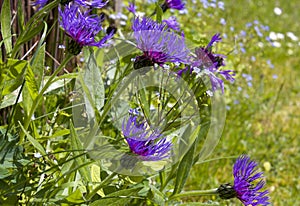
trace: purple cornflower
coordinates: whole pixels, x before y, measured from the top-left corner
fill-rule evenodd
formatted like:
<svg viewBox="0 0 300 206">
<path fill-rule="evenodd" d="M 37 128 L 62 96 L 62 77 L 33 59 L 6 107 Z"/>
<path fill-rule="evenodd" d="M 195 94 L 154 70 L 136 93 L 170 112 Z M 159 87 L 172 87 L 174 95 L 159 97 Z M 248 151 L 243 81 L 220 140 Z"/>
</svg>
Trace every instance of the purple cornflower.
<svg viewBox="0 0 300 206">
<path fill-rule="evenodd" d="M 186 47 L 184 37 L 176 34 L 170 31 L 165 23 L 158 23 L 148 18 L 144 17 L 143 19 L 135 18 L 132 27 L 133 32 L 134 30 L 134 37 L 136 41 L 137 47 L 139 49 L 143 52 L 143 55 L 137 57 L 134 64 L 134 68 L 137 69 L 141 68 L 145 66 L 153 66 L 155 63 L 161 66 L 167 62 L 182 62 L 182 63 L 186 62 L 189 51 Z"/>
<path fill-rule="evenodd" d="M 218 188 L 218 192 L 219 196 L 223 199 L 228 199 L 236 197 L 246 206 L 267 205 L 271 204 L 267 201 L 269 200 L 268 194 L 268 190 L 261 191 L 265 184 L 265 181 L 261 178 L 263 178 L 263 172 L 257 172 L 257 162 L 253 161 L 246 155 L 241 155 L 236 161 L 233 168 L 234 184 L 232 187 L 230 184 L 223 184 Z"/>
<path fill-rule="evenodd" d="M 185 4 L 181 1 L 183 0 L 166 0 L 164 4 L 161 7 L 164 12 L 168 9 L 170 8 L 172 9 L 183 10 L 185 8 Z"/>
<path fill-rule="evenodd" d="M 74 2 L 80 5 L 85 7 L 100 8 L 104 7 L 108 2 L 108 1 L 98 0 L 89 1 L 81 0 L 75 0 Z"/>
<path fill-rule="evenodd" d="M 126 7 L 128 11 L 134 14 L 134 16 L 136 12 L 136 8 L 135 4 L 130 2 L 128 7 Z"/>
<path fill-rule="evenodd" d="M 177 21 L 176 17 L 174 16 L 172 16 L 167 19 L 162 21 L 162 22 L 167 24 L 168 28 L 172 29 L 176 31 L 179 31 L 180 30 L 180 26 L 178 22 Z"/>
<path fill-rule="evenodd" d="M 232 74 L 233 70 L 222 70 L 218 69 L 222 66 L 225 66 L 224 61 L 225 56 L 220 54 L 216 54 L 212 52 L 213 43 L 220 42 L 222 39 L 219 34 L 215 34 L 212 38 L 211 40 L 206 47 L 200 47 L 195 49 L 196 58 L 192 62 L 189 69 L 188 67 L 182 70 L 178 71 L 177 75 L 181 76 L 182 74 L 183 73 L 188 71 L 193 72 L 195 70 L 199 71 L 195 73 L 197 73 L 202 72 L 210 77 L 211 84 L 212 86 L 212 90 L 215 91 L 220 88 L 224 93 L 224 83 L 222 79 L 218 77 L 217 78 L 217 74 L 222 76 L 227 80 L 233 82 L 234 80 L 234 74 Z"/>
<path fill-rule="evenodd" d="M 157 161 L 169 157 L 169 153 L 172 147 L 172 143 L 169 141 L 157 130 L 150 131 L 150 129 L 147 130 L 147 126 L 146 122 L 139 122 L 137 116 L 132 115 L 131 114 L 126 124 L 125 123 L 126 119 L 123 120 L 122 130 L 131 152 L 138 156 L 141 160 L 146 161 Z"/>
<path fill-rule="evenodd" d="M 105 46 L 105 42 L 113 36 L 114 32 L 113 30 L 108 34 L 103 37 L 100 41 L 96 42 L 95 38 L 98 33 L 103 29 L 101 23 L 104 19 L 95 15 L 90 15 L 86 12 L 82 13 L 77 5 L 68 5 L 63 10 L 59 7 L 59 12 L 61 17 L 59 20 L 60 25 L 65 31 L 68 36 L 72 38 L 71 43 L 68 49 L 72 54 L 76 55 L 79 53 L 83 46 L 94 46 L 101 47 Z"/>
<path fill-rule="evenodd" d="M 48 2 L 48 0 L 36 0 L 34 3 L 33 1 L 31 5 L 36 6 L 38 6 L 38 10 L 39 10 L 45 6 Z"/>
</svg>

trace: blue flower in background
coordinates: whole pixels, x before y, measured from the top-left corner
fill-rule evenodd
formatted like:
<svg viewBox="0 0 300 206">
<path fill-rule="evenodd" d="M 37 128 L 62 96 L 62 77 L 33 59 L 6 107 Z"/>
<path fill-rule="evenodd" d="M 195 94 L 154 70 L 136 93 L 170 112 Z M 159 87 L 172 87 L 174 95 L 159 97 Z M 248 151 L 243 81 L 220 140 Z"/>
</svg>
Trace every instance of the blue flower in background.
<svg viewBox="0 0 300 206">
<path fill-rule="evenodd" d="M 180 30 L 180 26 L 178 22 L 177 21 L 176 17 L 174 16 L 169 17 L 168 19 L 161 21 L 167 24 L 168 28 L 172 29 L 176 31 L 179 31 Z"/>
<path fill-rule="evenodd" d="M 39 10 L 45 6 L 48 2 L 48 0 L 36 0 L 34 3 L 33 1 L 31 5 L 36 6 L 38 6 L 38 10 Z"/>
<path fill-rule="evenodd" d="M 75 0 L 74 2 L 82 6 L 86 7 L 101 8 L 105 6 L 108 2 L 108 1 L 98 0 L 89 1 L 81 0 Z"/>
<path fill-rule="evenodd" d="M 257 172 L 257 162 L 253 161 L 247 155 L 241 155 L 236 161 L 233 168 L 234 184 L 232 187 L 230 184 L 225 184 L 221 185 L 218 189 L 219 196 L 223 199 L 238 198 L 244 205 L 248 206 L 265 205 L 269 205 L 269 197 L 267 196 L 269 192 L 266 190 L 261 191 L 265 184 L 265 181 L 261 178 L 263 178 L 263 172 Z"/>
<path fill-rule="evenodd" d="M 137 57 L 134 64 L 134 68 L 137 69 L 147 66 L 153 66 L 155 63 L 161 66 L 167 62 L 174 62 L 172 63 L 182 62 L 182 63 L 186 62 L 189 51 L 186 47 L 184 37 L 169 31 L 168 27 L 166 23 L 158 23 L 148 18 L 144 17 L 143 19 L 135 18 L 132 27 L 134 37 L 136 41 L 137 48 L 143 52 L 143 55 Z"/>
<path fill-rule="evenodd" d="M 112 31 L 108 34 L 103 37 L 99 42 L 95 40 L 96 36 L 102 29 L 102 24 L 103 18 L 96 15 L 90 15 L 86 12 L 81 12 L 78 6 L 72 4 L 67 6 L 63 10 L 59 7 L 59 12 L 61 17 L 59 20 L 60 25 L 64 30 L 67 35 L 72 38 L 74 44 L 73 46 L 79 47 L 70 53 L 77 55 L 83 46 L 94 46 L 101 47 L 106 46 L 106 41 L 114 36 L 114 31 Z"/>
<path fill-rule="evenodd" d="M 148 161 L 156 161 L 164 159 L 170 156 L 169 153 L 172 147 L 172 143 L 165 138 L 158 130 L 153 130 L 147 129 L 147 125 L 146 122 L 138 122 L 138 117 L 131 114 L 126 124 L 125 123 L 126 119 L 124 119 L 122 127 L 122 131 L 126 141 L 127 142 L 131 152 L 136 155 L 138 155 L 141 160 Z"/>
<path fill-rule="evenodd" d="M 136 13 L 136 7 L 134 3 L 129 3 L 129 5 L 130 6 L 126 7 L 128 11 L 134 14 Z"/>
<path fill-rule="evenodd" d="M 164 12 L 168 9 L 184 10 L 183 9 L 185 8 L 185 4 L 180 0 L 166 0 L 164 4 L 161 7 Z"/>
<path fill-rule="evenodd" d="M 105 6 L 108 2 L 108 1 L 103 2 L 103 0 L 95 0 L 91 1 L 79 0 L 74 0 L 73 2 L 77 3 L 79 5 L 86 7 L 101 8 Z M 38 6 L 39 8 L 40 9 L 44 7 L 48 2 L 48 0 L 37 0 L 31 4 L 34 6 Z M 72 0 L 62 0 L 61 3 L 64 4 L 64 5 L 70 3 L 68 2 L 72 2 Z"/>
</svg>

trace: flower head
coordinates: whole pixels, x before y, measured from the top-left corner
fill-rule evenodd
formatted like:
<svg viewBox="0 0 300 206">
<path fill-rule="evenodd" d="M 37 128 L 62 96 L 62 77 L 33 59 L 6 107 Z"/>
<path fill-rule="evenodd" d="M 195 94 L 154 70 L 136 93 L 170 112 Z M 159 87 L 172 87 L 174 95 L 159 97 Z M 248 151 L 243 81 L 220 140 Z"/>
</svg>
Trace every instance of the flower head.
<svg viewBox="0 0 300 206">
<path fill-rule="evenodd" d="M 144 122 L 139 122 L 137 116 L 132 115 L 131 114 L 125 125 L 125 118 L 122 127 L 122 131 L 129 146 L 131 152 L 139 156 L 140 159 L 146 161 L 157 161 L 169 157 L 169 151 L 171 150 L 172 144 L 157 130 L 152 130 L 154 131 L 147 130 L 147 124 Z"/>
<path fill-rule="evenodd" d="M 134 3 L 129 3 L 129 5 L 130 6 L 126 7 L 128 11 L 134 14 L 136 13 L 136 7 Z"/>
<path fill-rule="evenodd" d="M 73 42 L 75 42 L 79 49 L 85 46 L 94 46 L 101 47 L 105 46 L 105 42 L 112 37 L 114 33 L 113 31 L 105 36 L 99 41 L 95 40 L 96 36 L 102 29 L 101 23 L 104 19 L 100 17 L 95 15 L 90 15 L 86 12 L 81 12 L 78 6 L 70 4 L 63 9 L 59 8 L 59 11 L 61 18 L 59 21 L 61 27 L 65 30 L 66 34 L 72 38 Z M 77 55 L 80 51 L 77 54 L 76 50 L 73 54 Z"/>
<path fill-rule="evenodd" d="M 105 6 L 108 2 L 108 1 L 98 0 L 87 1 L 85 0 L 75 0 L 75 4 L 76 3 L 82 6 L 86 7 L 101 8 Z"/>
<path fill-rule="evenodd" d="M 178 71 L 178 75 L 183 75 L 181 74 L 189 70 L 190 70 L 190 72 L 194 71 L 197 67 L 197 71 L 201 72 L 209 76 L 211 83 L 213 92 L 220 88 L 224 93 L 224 83 L 222 79 L 218 77 L 220 75 L 227 80 L 233 82 L 234 80 L 234 75 L 232 70 L 220 70 L 220 66 L 225 66 L 224 60 L 225 56 L 220 54 L 216 54 L 212 52 L 212 50 L 214 43 L 219 42 L 222 40 L 220 36 L 220 34 L 215 34 L 212 38 L 211 40 L 206 47 L 199 47 L 195 49 L 195 54 L 196 56 L 192 62 L 191 61 L 190 69 L 186 69 Z"/>
<path fill-rule="evenodd" d="M 38 10 L 39 10 L 45 6 L 48 2 L 48 0 L 36 0 L 36 1 L 31 4 L 31 5 L 36 6 L 38 6 Z"/>
<path fill-rule="evenodd" d="M 246 206 L 267 205 L 271 204 L 267 201 L 269 200 L 268 194 L 268 190 L 261 191 L 265 184 L 265 181 L 261 178 L 263 178 L 263 172 L 257 172 L 257 163 L 249 159 L 251 158 L 245 155 L 241 155 L 236 161 L 233 168 L 234 185 L 226 184 L 222 185 L 218 188 L 218 192 L 221 198 L 226 199 L 236 197 Z"/>
<path fill-rule="evenodd" d="M 164 11 L 165 11 L 170 8 L 173 9 L 181 10 L 185 8 L 185 4 L 181 1 L 183 0 L 166 0 L 164 4 L 161 6 L 163 10 Z"/>
<path fill-rule="evenodd" d="M 139 49 L 143 52 L 143 55 L 137 57 L 135 63 L 135 69 L 138 69 L 144 66 L 153 66 L 155 63 L 161 66 L 167 62 L 183 62 L 181 63 L 187 62 L 187 58 L 189 51 L 186 47 L 184 37 L 176 34 L 170 31 L 165 23 L 158 23 L 148 18 L 145 17 L 141 20 L 136 17 L 133 23 L 132 28 L 134 32 L 134 37 L 136 41 L 137 47 Z"/>
<path fill-rule="evenodd" d="M 174 16 L 169 17 L 168 19 L 161 21 L 167 24 L 168 28 L 172 29 L 176 31 L 179 31 L 180 30 L 180 26 L 178 22 L 177 21 L 176 17 Z"/>
</svg>

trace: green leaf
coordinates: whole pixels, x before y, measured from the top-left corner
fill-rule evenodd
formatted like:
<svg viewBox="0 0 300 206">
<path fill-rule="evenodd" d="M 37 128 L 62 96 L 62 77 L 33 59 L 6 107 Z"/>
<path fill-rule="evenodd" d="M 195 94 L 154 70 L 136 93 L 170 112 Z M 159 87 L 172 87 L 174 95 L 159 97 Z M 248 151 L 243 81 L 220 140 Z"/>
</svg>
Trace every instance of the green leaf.
<svg viewBox="0 0 300 206">
<path fill-rule="evenodd" d="M 4 43 L 6 50 L 6 52 L 8 55 L 9 56 L 12 50 L 11 25 L 11 15 L 10 0 L 4 0 L 1 11 L 1 32 Z"/>
<path fill-rule="evenodd" d="M 66 198 L 70 203 L 74 203 L 75 205 L 75 203 L 80 204 L 78 203 L 83 203 L 85 202 L 83 198 L 82 192 L 78 189 Z"/>
<path fill-rule="evenodd" d="M 156 3 L 156 21 L 159 23 L 163 22 L 162 21 L 163 10 L 162 9 L 159 3 Z"/>
<path fill-rule="evenodd" d="M 89 120 L 91 120 L 95 118 L 95 113 L 97 114 L 101 109 L 104 105 L 105 92 L 104 85 L 99 68 L 98 67 L 93 53 L 90 53 L 88 61 L 86 64 L 86 68 L 84 70 L 83 83 L 81 80 L 81 84 L 84 94 L 84 100 L 87 114 L 89 118 Z"/>
<path fill-rule="evenodd" d="M 41 32 L 44 27 L 44 24 L 40 23 L 38 25 L 34 25 L 29 29 L 31 30 L 27 31 L 27 35 L 26 35 L 22 38 L 18 38 L 17 44 L 20 45 L 30 40 L 35 36 Z"/>
<path fill-rule="evenodd" d="M 9 59 L 8 58 L 7 63 L 0 63 L 0 86 L 2 86 L 2 88 L 0 88 L 0 91 L 2 91 L 2 95 L 0 96 L 4 96 L 11 93 L 17 89 L 22 83 L 24 78 L 24 74 L 26 69 L 28 65 L 28 62 L 23 60 Z"/>
<path fill-rule="evenodd" d="M 18 0 L 17 7 L 17 11 L 18 25 L 20 29 L 21 32 L 23 32 L 25 27 L 25 18 L 22 6 L 23 4 L 24 3 L 20 0 Z"/>
<path fill-rule="evenodd" d="M 9 170 L 8 170 L 2 165 L 0 165 L 0 180 L 5 178 L 11 175 L 9 172 Z"/>
<path fill-rule="evenodd" d="M 77 75 L 72 75 L 71 78 L 68 78 L 55 77 L 51 84 L 44 93 L 45 94 L 50 92 L 56 89 L 63 87 L 67 84 L 72 80 L 72 78 L 75 78 L 76 76 Z M 49 78 L 49 76 L 48 76 L 44 78 L 44 82 L 47 82 Z"/>
<path fill-rule="evenodd" d="M 43 146 L 33 137 L 25 130 L 23 126 L 19 123 L 20 126 L 24 133 L 26 134 L 27 138 L 29 141 L 34 147 L 35 148 L 42 154 L 40 155 L 46 156 L 46 152 Z"/>
<path fill-rule="evenodd" d="M 18 95 L 20 91 L 21 86 L 20 88 L 19 86 L 19 88 L 11 93 L 6 95 L 7 96 L 4 96 L 0 103 L 0 109 L 10 106 L 16 103 L 16 100 Z M 22 100 L 22 96 L 19 97 L 21 98 L 19 98 L 17 103 L 21 102 Z M 0 98 L 1 100 L 1 95 Z"/>
<path fill-rule="evenodd" d="M 142 187 L 143 186 L 135 188 L 121 190 L 110 194 L 101 199 L 94 202 L 89 205 L 91 206 L 108 205 L 112 206 L 116 206 L 125 205 L 129 203 L 134 197 L 138 197 L 138 191 L 140 191 Z"/>
<path fill-rule="evenodd" d="M 25 84 L 27 87 L 30 95 L 33 100 L 37 97 L 38 93 L 38 89 L 34 74 L 30 66 L 28 66 L 26 71 L 25 78 L 26 81 Z"/>
<path fill-rule="evenodd" d="M 75 73 L 69 73 L 71 74 L 67 74 L 56 77 L 53 81 L 51 85 L 44 93 L 45 94 L 50 92 L 56 89 L 63 87 L 71 81 L 72 79 L 77 77 L 77 74 Z M 1 101 L 1 96 L 0 94 L 0 98 L 1 102 L 0 103 L 0 109 L 3 108 L 10 106 L 14 104 L 15 104 L 18 94 L 20 90 L 20 87 L 17 88 L 17 89 L 13 91 L 8 94 L 5 93 L 6 95 Z M 23 101 L 23 97 L 22 96 L 24 96 L 27 103 L 32 101 L 31 97 L 30 97 L 28 89 L 25 87 L 24 86 L 22 93 L 22 95 L 18 100 L 17 104 Z M 23 83 L 22 82 L 22 77 L 17 84 Z M 44 81 L 45 82 L 50 78 L 47 76 Z M 0 80 L 0 86 L 1 84 L 1 78 Z M 28 105 L 28 107 L 31 107 L 31 105 Z M 23 93 L 27 93 L 25 94 L 23 95 Z M 1 88 L 0 90 L 1 92 Z"/>
<path fill-rule="evenodd" d="M 198 138 L 195 138 L 195 140 L 191 147 L 187 152 L 182 159 L 179 164 L 177 173 L 176 177 L 175 186 L 173 193 L 173 195 L 181 192 L 185 184 L 191 169 L 192 168 L 195 150 L 195 149 L 197 146 L 198 142 Z M 192 140 L 194 136 L 198 136 L 199 129 L 195 129 L 191 135 Z"/>
<path fill-rule="evenodd" d="M 45 44 L 43 44 L 37 52 L 36 52 L 34 60 L 31 65 L 31 66 L 34 76 L 36 83 L 37 88 L 40 88 L 43 76 L 44 71 L 45 57 Z"/>
<path fill-rule="evenodd" d="M 94 163 L 91 167 L 91 174 L 92 182 L 101 182 L 101 171 L 99 166 L 95 164 Z M 101 189 L 97 191 L 97 194 L 103 197 L 104 195 L 105 197 L 103 190 L 104 189 Z"/>
<path fill-rule="evenodd" d="M 38 88 L 35 79 L 34 74 L 30 66 L 28 65 L 25 75 L 25 84 L 22 92 L 23 106 L 26 115 L 28 116 L 32 107 L 34 101 L 38 95 Z"/>
<path fill-rule="evenodd" d="M 150 197 L 152 202 L 160 206 L 166 205 L 165 204 L 165 195 L 155 187 L 153 185 L 149 184 L 149 185 L 151 189 L 151 197 Z"/>
<path fill-rule="evenodd" d="M 30 115 L 29 112 L 30 114 L 31 107 L 32 109 L 34 99 L 33 99 L 31 94 L 30 96 L 30 89 L 28 85 L 29 84 L 25 84 L 22 91 L 22 99 L 20 97 L 19 101 L 21 99 L 22 101 L 22 103 L 25 115 L 26 115 L 26 117 Z M 16 97 L 17 99 L 17 96 Z"/>
<path fill-rule="evenodd" d="M 71 144 L 71 148 L 74 154 L 74 156 L 79 156 L 75 159 L 75 163 L 79 166 L 82 165 L 87 162 L 85 155 L 82 155 L 85 151 L 79 138 L 76 132 L 72 122 L 70 122 L 70 128 Z M 83 179 L 90 182 L 91 181 L 91 177 L 90 173 L 87 169 L 87 167 L 81 167 L 79 170 L 80 173 Z"/>
</svg>

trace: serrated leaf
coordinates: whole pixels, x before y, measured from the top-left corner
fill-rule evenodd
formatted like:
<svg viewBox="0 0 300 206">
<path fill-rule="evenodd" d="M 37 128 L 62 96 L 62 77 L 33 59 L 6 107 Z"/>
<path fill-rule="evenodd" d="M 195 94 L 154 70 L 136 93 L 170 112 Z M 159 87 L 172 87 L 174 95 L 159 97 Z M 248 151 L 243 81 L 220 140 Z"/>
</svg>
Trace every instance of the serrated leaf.
<svg viewBox="0 0 300 206">
<path fill-rule="evenodd" d="M 44 72 L 45 54 L 45 44 L 43 44 L 39 49 L 36 54 L 31 66 L 34 76 L 36 82 L 37 88 L 40 88 L 42 81 L 43 74 Z"/>
<path fill-rule="evenodd" d="M 0 77 L 0 86 L 2 86 L 2 88 L 0 88 L 0 91 L 2 91 L 2 96 L 4 96 L 11 93 L 15 90 L 22 84 L 24 77 L 23 77 L 28 64 L 28 62 L 23 60 L 9 59 L 8 58 L 7 63 L 3 64 L 4 63 L 1 64 Z"/>
<path fill-rule="evenodd" d="M 89 118 L 89 120 L 91 120 L 95 118 L 95 112 L 99 112 L 104 105 L 104 101 L 105 93 L 104 85 L 99 68 L 98 67 L 93 53 L 91 53 L 89 57 L 89 59 L 84 70 L 82 86 L 84 93 L 84 100 L 87 114 Z"/>
<path fill-rule="evenodd" d="M 10 54 L 12 50 L 11 25 L 11 15 L 10 0 L 4 0 L 1 10 L 1 32 L 4 43 L 6 49 L 6 53 L 9 54 Z"/>
<path fill-rule="evenodd" d="M 25 80 L 26 80 L 25 84 L 32 99 L 34 100 L 38 95 L 38 89 L 34 74 L 30 66 L 28 64 L 25 76 Z"/>
</svg>

